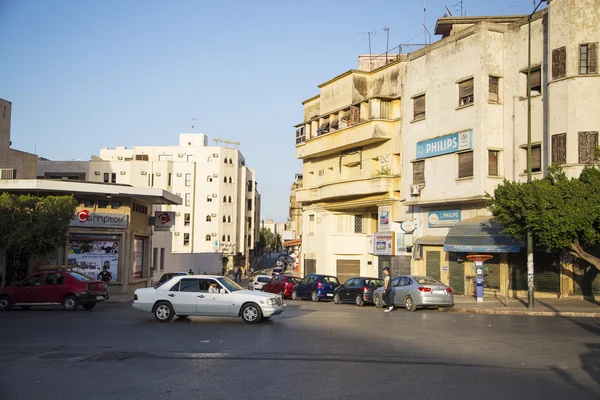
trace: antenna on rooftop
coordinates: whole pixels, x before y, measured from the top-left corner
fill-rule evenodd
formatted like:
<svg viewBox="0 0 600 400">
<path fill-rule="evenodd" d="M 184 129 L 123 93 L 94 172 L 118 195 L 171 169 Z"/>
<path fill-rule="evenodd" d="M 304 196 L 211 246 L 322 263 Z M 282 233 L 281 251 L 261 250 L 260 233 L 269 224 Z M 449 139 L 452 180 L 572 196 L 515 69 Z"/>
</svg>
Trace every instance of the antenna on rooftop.
<svg viewBox="0 0 600 400">
<path fill-rule="evenodd" d="M 461 17 L 466 16 L 466 10 L 463 16 L 463 0 L 460 0 L 459 3 L 458 3 L 452 6 L 455 7 L 460 6 L 460 15 Z"/>
<path fill-rule="evenodd" d="M 369 54 L 370 66 L 372 69 L 372 61 L 371 42 L 371 35 L 376 35 L 376 32 L 374 31 L 371 31 L 367 32 L 356 32 L 357 35 L 368 35 L 369 47 Z"/>
<path fill-rule="evenodd" d="M 389 41 L 389 29 L 388 27 L 384 27 L 383 30 L 386 31 L 387 36 L 386 43 L 386 55 L 385 62 L 387 65 L 388 59 Z"/>
<path fill-rule="evenodd" d="M 453 16 L 451 10 L 447 7 L 449 6 L 445 6 L 445 7 L 447 11 L 444 15 L 444 17 L 451 17 Z"/>
</svg>

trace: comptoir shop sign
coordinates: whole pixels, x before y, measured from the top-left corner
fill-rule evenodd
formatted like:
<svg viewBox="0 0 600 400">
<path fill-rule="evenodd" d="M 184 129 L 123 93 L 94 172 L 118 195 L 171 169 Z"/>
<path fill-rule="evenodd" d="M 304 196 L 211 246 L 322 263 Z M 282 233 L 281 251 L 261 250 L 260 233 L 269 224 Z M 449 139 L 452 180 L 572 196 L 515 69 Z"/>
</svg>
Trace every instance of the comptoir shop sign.
<svg viewBox="0 0 600 400">
<path fill-rule="evenodd" d="M 77 212 L 76 213 L 70 222 L 69 226 L 74 227 L 89 227 L 112 228 L 119 228 L 126 229 L 128 225 L 128 215 L 124 214 L 108 214 L 94 213 L 85 209 Z"/>
</svg>

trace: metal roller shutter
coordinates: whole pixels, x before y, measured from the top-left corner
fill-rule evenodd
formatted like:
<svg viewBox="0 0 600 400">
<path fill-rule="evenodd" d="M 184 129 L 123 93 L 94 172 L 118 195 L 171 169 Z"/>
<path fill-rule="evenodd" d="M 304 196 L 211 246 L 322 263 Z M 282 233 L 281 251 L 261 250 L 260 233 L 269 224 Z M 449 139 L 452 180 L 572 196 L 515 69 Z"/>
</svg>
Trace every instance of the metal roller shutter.
<svg viewBox="0 0 600 400">
<path fill-rule="evenodd" d="M 580 295 L 589 296 L 600 295 L 600 274 L 594 266 L 580 259 L 574 259 L 574 270 L 575 276 L 574 293 Z"/>
<path fill-rule="evenodd" d="M 560 267 L 558 255 L 555 253 L 547 253 L 539 251 L 534 251 L 534 277 L 535 291 L 543 292 L 560 293 Z M 509 262 L 511 270 L 511 288 L 514 290 L 528 290 L 527 283 L 527 255 L 524 253 L 511 253 L 509 256 Z"/>
<path fill-rule="evenodd" d="M 349 278 L 360 276 L 360 260 L 336 260 L 336 268 L 338 280 L 342 283 L 346 282 Z"/>
<path fill-rule="evenodd" d="M 454 294 L 460 295 L 464 295 L 465 284 L 464 269 L 464 263 L 458 263 L 458 253 L 449 253 L 449 282 Z"/>
<path fill-rule="evenodd" d="M 439 280 L 440 278 L 441 255 L 441 251 L 426 251 L 425 255 L 426 263 L 426 272 L 427 276 L 429 276 Z"/>
<path fill-rule="evenodd" d="M 316 260 L 314 259 L 305 259 L 304 262 L 304 275 L 314 274 L 316 271 Z"/>
</svg>

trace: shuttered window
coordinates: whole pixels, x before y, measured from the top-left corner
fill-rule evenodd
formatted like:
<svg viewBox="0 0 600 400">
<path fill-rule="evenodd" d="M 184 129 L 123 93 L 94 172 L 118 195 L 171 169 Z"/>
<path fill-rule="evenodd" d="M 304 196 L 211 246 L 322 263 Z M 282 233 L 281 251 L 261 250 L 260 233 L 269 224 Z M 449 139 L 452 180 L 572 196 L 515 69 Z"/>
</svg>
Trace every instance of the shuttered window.
<svg viewBox="0 0 600 400">
<path fill-rule="evenodd" d="M 360 106 L 358 105 L 354 105 L 356 106 L 351 106 L 350 113 L 350 118 L 349 125 L 359 124 L 360 120 Z"/>
<path fill-rule="evenodd" d="M 425 118 L 425 104 L 426 102 L 425 95 L 420 95 L 422 96 L 415 97 L 413 100 L 414 115 L 414 119 L 418 119 Z"/>
<path fill-rule="evenodd" d="M 531 151 L 532 156 L 531 160 L 531 164 L 532 172 L 537 172 L 541 171 L 541 145 L 537 144 L 532 146 Z M 525 172 L 527 172 L 527 166 L 526 164 Z M 527 154 L 527 150 L 525 147 L 524 149 Z"/>
<path fill-rule="evenodd" d="M 554 79 L 561 78 L 566 76 L 566 47 L 563 47 L 552 50 L 552 78 Z"/>
<path fill-rule="evenodd" d="M 458 84 L 459 88 L 459 107 L 474 103 L 474 95 L 473 78 L 471 78 Z"/>
<path fill-rule="evenodd" d="M 566 133 L 561 133 L 563 134 L 558 134 L 552 135 L 552 144 L 551 142 L 552 150 L 551 148 L 552 154 L 552 164 L 566 164 Z"/>
<path fill-rule="evenodd" d="M 425 177 L 424 173 L 425 161 L 418 161 L 413 163 L 413 184 L 425 184 Z"/>
<path fill-rule="evenodd" d="M 499 158 L 499 151 L 495 150 L 489 150 L 488 153 L 488 175 L 491 176 L 498 176 L 499 174 L 498 168 Z"/>
<path fill-rule="evenodd" d="M 385 119 L 390 119 L 391 111 L 391 102 L 389 101 L 381 100 L 380 103 L 380 118 Z"/>
<path fill-rule="evenodd" d="M 580 45 L 580 69 L 579 74 L 594 74 L 598 73 L 597 64 L 597 44 L 593 43 L 587 44 Z"/>
<path fill-rule="evenodd" d="M 490 76 L 489 79 L 489 101 L 492 102 L 499 102 L 499 78 Z"/>
<path fill-rule="evenodd" d="M 533 95 L 540 94 L 542 93 L 541 82 L 541 69 L 539 68 L 535 68 L 537 69 L 532 69 L 530 74 L 531 84 L 531 94 Z M 525 72 L 526 77 L 527 76 L 527 72 Z"/>
<path fill-rule="evenodd" d="M 596 156 L 596 148 L 598 145 L 598 131 L 591 131 L 589 132 L 579 132 L 579 163 L 583 164 L 587 164 L 591 163 L 595 160 Z"/>
<path fill-rule="evenodd" d="M 458 174 L 458 178 L 467 178 L 473 176 L 473 153 L 471 150 L 470 152 L 460 153 L 458 155 L 458 167 L 459 171 Z"/>
</svg>

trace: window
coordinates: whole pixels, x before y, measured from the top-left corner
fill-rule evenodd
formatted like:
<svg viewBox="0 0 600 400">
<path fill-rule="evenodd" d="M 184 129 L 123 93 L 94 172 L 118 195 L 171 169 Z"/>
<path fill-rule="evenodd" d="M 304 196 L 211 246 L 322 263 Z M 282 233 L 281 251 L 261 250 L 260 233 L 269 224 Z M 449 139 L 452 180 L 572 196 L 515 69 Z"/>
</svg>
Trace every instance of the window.
<svg viewBox="0 0 600 400">
<path fill-rule="evenodd" d="M 252 180 L 248 180 L 247 183 L 247 190 L 248 192 L 252 192 L 253 190 L 253 182 Z"/>
<path fill-rule="evenodd" d="M 161 248 L 160 251 L 160 270 L 164 270 L 165 264 L 165 248 Z"/>
<path fill-rule="evenodd" d="M 227 164 L 227 158 L 224 158 L 224 164 Z"/>
<path fill-rule="evenodd" d="M 191 194 L 189 193 L 185 193 L 185 206 L 191 206 Z"/>
<path fill-rule="evenodd" d="M 230 235 L 227 235 L 227 242 L 230 242 L 231 240 L 231 239 Z"/>
<path fill-rule="evenodd" d="M 208 176 L 207 177 L 207 182 L 212 182 L 213 180 L 212 176 L 210 175 Z"/>
<path fill-rule="evenodd" d="M 566 47 L 563 47 L 552 50 L 552 78 L 554 79 L 561 78 L 566 76 Z"/>
<path fill-rule="evenodd" d="M 148 161 L 149 159 L 148 155 L 140 154 L 139 154 L 135 156 L 136 161 Z"/>
<path fill-rule="evenodd" d="M 192 174 L 190 173 L 186 173 L 185 176 L 185 186 L 191 186 L 192 180 Z"/>
<path fill-rule="evenodd" d="M 53 273 L 55 274 L 49 274 L 46 278 L 45 285 L 48 286 L 60 285 L 64 284 L 64 278 L 62 275 L 58 273 Z"/>
<path fill-rule="evenodd" d="M 123 204 L 119 201 L 110 201 L 110 205 L 111 209 L 119 209 L 122 205 Z"/>
<path fill-rule="evenodd" d="M 183 238 L 183 245 L 185 246 L 189 246 L 190 237 L 190 233 L 184 233 Z"/>
<path fill-rule="evenodd" d="M 95 203 L 95 201 L 94 200 L 84 199 L 83 202 L 84 207 L 88 208 L 93 207 L 94 207 Z"/>
<path fill-rule="evenodd" d="M 134 203 L 132 208 L 134 212 L 142 213 L 143 214 L 147 214 L 148 212 L 148 207 L 140 204 Z"/>
<path fill-rule="evenodd" d="M 468 152 L 460 153 L 458 155 L 458 178 L 467 178 L 473 176 L 473 151 Z"/>
<path fill-rule="evenodd" d="M 535 67 L 537 68 L 532 68 L 530 73 L 531 85 L 531 95 L 537 95 L 542 93 L 541 80 L 541 71 L 540 67 Z M 524 72 L 526 79 L 526 83 L 527 81 L 527 71 Z M 527 97 L 527 92 L 526 95 Z"/>
<path fill-rule="evenodd" d="M 227 218 L 227 222 L 230 223 L 231 223 L 231 216 L 228 216 Z"/>
<path fill-rule="evenodd" d="M 498 166 L 499 156 L 499 151 L 495 150 L 489 150 L 488 153 L 488 175 L 491 176 L 498 176 L 499 174 Z"/>
<path fill-rule="evenodd" d="M 314 234 L 315 226 L 315 216 L 313 215 L 309 215 L 309 234 Z"/>
<path fill-rule="evenodd" d="M 416 120 L 425 118 L 426 114 L 425 111 L 426 101 L 425 94 L 421 95 L 413 98 L 413 119 Z"/>
<path fill-rule="evenodd" d="M 232 179 L 230 176 L 228 179 L 228 183 L 232 184 L 230 183 L 232 183 Z"/>
<path fill-rule="evenodd" d="M 552 164 L 566 164 L 566 133 L 561 133 L 563 134 L 558 134 L 552 135 L 551 149 L 552 153 Z"/>
<path fill-rule="evenodd" d="M 590 163 L 594 161 L 596 157 L 596 148 L 598 145 L 598 131 L 592 131 L 588 132 L 579 132 L 579 163 L 586 164 Z"/>
<path fill-rule="evenodd" d="M 380 118 L 385 119 L 390 119 L 391 117 L 391 101 L 381 100 L 380 103 Z"/>
<path fill-rule="evenodd" d="M 212 202 L 212 197 L 209 195 L 206 200 L 208 201 L 206 202 Z"/>
<path fill-rule="evenodd" d="M 349 125 L 354 125 L 360 123 L 360 105 L 352 105 L 350 109 L 350 116 Z"/>
<path fill-rule="evenodd" d="M 191 217 L 190 213 L 184 213 L 184 226 L 188 226 L 190 225 L 190 221 Z"/>
<path fill-rule="evenodd" d="M 199 292 L 199 284 L 198 279 L 183 279 L 180 281 L 179 290 L 181 292 L 191 292 L 195 293 Z"/>
<path fill-rule="evenodd" d="M 491 102 L 498 103 L 499 101 L 499 78 L 497 77 L 490 76 L 489 78 L 488 101 Z"/>
<path fill-rule="evenodd" d="M 363 233 L 363 219 L 361 215 L 355 215 L 354 218 L 354 233 Z"/>
<path fill-rule="evenodd" d="M 586 44 L 580 45 L 580 67 L 579 74 L 597 74 L 597 45 L 594 43 L 591 44 Z"/>
<path fill-rule="evenodd" d="M 226 221 L 226 216 L 223 216 L 222 221 L 224 224 Z"/>
<path fill-rule="evenodd" d="M 227 201 L 227 196 L 223 196 L 223 202 L 226 203 Z"/>
<path fill-rule="evenodd" d="M 209 234 L 208 233 L 205 237 L 205 241 L 211 241 L 211 235 Z"/>
<path fill-rule="evenodd" d="M 168 186 L 172 186 L 172 173 L 169 173 L 168 176 Z"/>
<path fill-rule="evenodd" d="M 465 106 L 474 103 L 474 82 L 473 78 L 461 82 L 458 84 L 459 88 L 459 107 Z"/>
<path fill-rule="evenodd" d="M 421 161 L 417 161 L 413 163 L 413 184 L 425 184 L 425 177 L 424 173 L 425 161 L 423 160 Z"/>
<path fill-rule="evenodd" d="M 109 204 L 108 200 L 98 200 L 98 208 L 100 208 L 104 209 L 108 208 L 108 204 Z"/>
<path fill-rule="evenodd" d="M 306 138 L 305 135 L 305 127 L 303 126 L 296 129 L 296 143 L 297 145 L 305 142 Z"/>
<path fill-rule="evenodd" d="M 226 235 L 222 235 L 222 242 L 225 242 L 226 237 L 224 236 Z"/>
<path fill-rule="evenodd" d="M 229 164 L 233 164 L 233 162 L 232 158 L 229 158 Z"/>
<path fill-rule="evenodd" d="M 173 155 L 168 155 L 162 154 L 158 156 L 158 160 L 161 161 L 172 161 L 173 159 Z"/>
<path fill-rule="evenodd" d="M 159 249 L 157 248 L 153 248 L 152 264 L 153 264 L 154 269 L 159 269 L 158 264 L 159 264 L 158 253 Z"/>
<path fill-rule="evenodd" d="M 109 183 L 110 175 L 109 173 L 104 173 L 104 177 L 103 182 L 105 183 Z"/>
<path fill-rule="evenodd" d="M 248 211 L 252 211 L 252 199 L 248 199 L 247 202 L 247 209 Z"/>
<path fill-rule="evenodd" d="M 227 177 L 224 177 L 224 183 L 227 183 Z"/>
<path fill-rule="evenodd" d="M 230 195 L 228 198 L 228 202 L 231 203 L 232 203 L 232 198 Z"/>
<path fill-rule="evenodd" d="M 532 172 L 540 172 L 541 170 L 541 146 L 540 144 L 539 144 L 532 145 L 531 150 L 532 157 L 531 160 L 531 164 Z M 527 148 L 523 147 L 524 152 L 525 150 L 526 158 L 527 161 Z M 527 173 L 527 164 L 526 164 L 524 172 Z"/>
<path fill-rule="evenodd" d="M 209 222 L 213 221 L 212 220 L 211 216 L 209 215 L 206 216 L 206 221 Z"/>
</svg>

